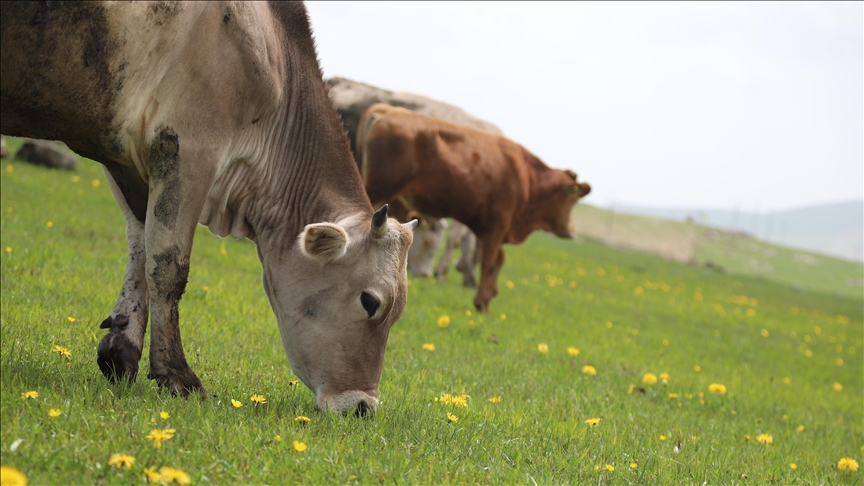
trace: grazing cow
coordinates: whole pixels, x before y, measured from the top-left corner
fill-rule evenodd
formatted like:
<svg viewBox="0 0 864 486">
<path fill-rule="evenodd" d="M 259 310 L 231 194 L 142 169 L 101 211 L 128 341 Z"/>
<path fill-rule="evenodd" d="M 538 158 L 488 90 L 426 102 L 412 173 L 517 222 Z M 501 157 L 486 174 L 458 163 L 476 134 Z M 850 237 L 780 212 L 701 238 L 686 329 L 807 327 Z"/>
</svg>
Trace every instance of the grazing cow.
<svg viewBox="0 0 864 486">
<path fill-rule="evenodd" d="M 545 230 L 563 238 L 571 238 L 574 230 L 570 214 L 575 203 L 591 191 L 588 184 L 578 182 L 575 172 L 550 168 L 520 145 L 504 137 L 468 127 L 464 127 L 384 104 L 374 104 L 361 117 L 357 138 L 357 148 L 367 193 L 372 201 L 389 201 L 398 197 L 414 210 L 437 217 L 452 217 L 468 226 L 478 237 L 482 250 L 480 282 L 473 303 L 478 310 L 488 312 L 488 304 L 497 293 L 497 277 L 504 260 L 503 243 L 522 243 L 533 230 Z"/>
<path fill-rule="evenodd" d="M 26 140 L 15 154 L 15 158 L 35 165 L 68 170 L 74 170 L 78 168 L 79 162 L 77 158 L 68 153 L 61 150 L 51 142 L 34 140 Z"/>
<path fill-rule="evenodd" d="M 385 103 L 389 105 L 401 107 L 445 121 L 475 128 L 499 135 L 504 135 L 500 128 L 455 106 L 417 94 L 387 90 L 341 77 L 333 77 L 325 81 L 329 87 L 328 94 L 334 107 L 340 114 L 358 165 L 361 161 L 357 157 L 356 144 L 357 128 L 361 117 L 367 108 L 376 103 Z M 420 223 L 414 233 L 415 241 L 409 252 L 408 270 L 419 276 L 429 276 L 425 269 L 432 269 L 434 258 L 441 243 L 439 229 L 424 222 L 437 220 L 426 215 L 420 215 Z M 476 285 L 473 274 L 474 265 L 468 262 L 479 261 L 479 255 L 465 253 L 465 249 L 473 249 L 476 245 L 476 236 L 458 221 L 453 221 L 448 238 L 448 244 L 462 248 L 462 254 L 456 268 L 463 273 L 463 282 L 472 287 Z M 445 252 L 448 267 L 442 267 L 440 261 L 436 272 L 439 279 L 445 278 L 449 267 L 449 258 L 452 253 L 452 248 L 449 253 Z"/>
<path fill-rule="evenodd" d="M 364 414 L 375 409 L 387 336 L 406 305 L 406 257 L 414 225 L 387 219 L 387 206 L 373 213 L 340 122 L 327 97 L 304 5 L 291 2 L 163 2 L 0 2 L 0 121 L 3 134 L 62 140 L 77 153 L 99 162 L 126 219 L 129 255 L 125 281 L 115 307 L 101 325 L 109 331 L 98 346 L 98 365 L 109 380 L 136 379 L 148 315 L 152 326 L 149 377 L 176 394 L 207 393 L 185 358 L 180 338 L 178 304 L 186 288 L 193 237 L 199 221 L 219 235 L 254 240 L 263 269 L 263 286 L 277 319 L 283 344 L 293 371 L 316 395 L 316 408 Z M 243 340 L 241 326 L 233 332 Z"/>
</svg>

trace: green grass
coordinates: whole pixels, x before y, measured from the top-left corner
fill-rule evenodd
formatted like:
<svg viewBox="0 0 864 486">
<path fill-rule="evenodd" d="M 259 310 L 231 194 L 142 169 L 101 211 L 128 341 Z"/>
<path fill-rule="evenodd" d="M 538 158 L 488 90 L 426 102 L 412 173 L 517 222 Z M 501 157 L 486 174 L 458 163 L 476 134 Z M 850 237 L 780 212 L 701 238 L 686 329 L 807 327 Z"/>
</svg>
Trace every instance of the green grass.
<svg viewBox="0 0 864 486">
<path fill-rule="evenodd" d="M 95 366 L 96 347 L 104 331 L 97 327 L 112 307 L 122 281 L 126 258 L 123 220 L 97 164 L 85 161 L 76 173 L 51 171 L 16 162 L 3 164 L 1 210 L 2 305 L 0 309 L 0 442 L 3 465 L 24 470 L 33 484 L 127 484 L 142 481 L 144 467 L 173 466 L 189 473 L 194 483 L 481 483 L 808 484 L 817 483 L 860 484 L 862 473 L 838 472 L 837 461 L 844 456 L 864 463 L 864 330 L 861 298 L 809 292 L 758 279 L 729 276 L 643 254 L 619 251 L 591 242 L 576 243 L 536 234 L 523 246 L 510 247 L 490 315 L 466 315 L 474 293 L 461 287 L 457 271 L 443 284 L 412 278 L 406 312 L 391 332 L 381 384 L 381 405 L 371 421 L 315 412 L 312 392 L 294 381 L 282 349 L 275 320 L 260 285 L 260 268 L 252 243 L 218 239 L 199 227 L 188 288 L 180 306 L 183 337 L 189 362 L 215 397 L 209 400 L 184 399 L 161 393 L 145 378 L 132 385 L 109 386 Z M 153 428 L 175 427 L 176 435 L 156 450 L 145 437 Z M 467 408 L 452 408 L 435 401 L 436 395 L 464 392 L 470 395 Z M 113 453 L 131 454 L 137 461 L 129 471 L 108 467 Z M 670 374 L 668 384 L 642 385 L 647 372 Z M 253 392 L 267 396 L 267 405 L 254 407 L 248 399 Z M 707 393 L 712 382 L 728 387 L 725 396 Z M 50 351 L 55 344 L 71 349 L 71 360 Z M 774 436 L 770 447 L 755 442 L 763 432 Z M 309 445 L 302 454 L 292 450 L 295 439 Z M 35 389 L 38 399 L 22 400 L 21 393 Z M 448 328 L 436 325 L 441 315 L 452 317 Z M 298 414 L 313 419 L 307 426 L 293 421 Z M 581 373 L 584 365 L 596 367 L 596 377 Z M 584 424 L 589 417 L 603 419 L 595 428 Z M 48 417 L 51 407 L 63 411 L 59 418 Z M 581 350 L 575 358 L 566 352 L 569 345 Z M 245 406 L 235 410 L 229 400 L 240 399 Z M 460 418 L 455 424 L 446 420 L 448 411 Z M 423 343 L 435 343 L 435 351 L 423 351 Z"/>
</svg>

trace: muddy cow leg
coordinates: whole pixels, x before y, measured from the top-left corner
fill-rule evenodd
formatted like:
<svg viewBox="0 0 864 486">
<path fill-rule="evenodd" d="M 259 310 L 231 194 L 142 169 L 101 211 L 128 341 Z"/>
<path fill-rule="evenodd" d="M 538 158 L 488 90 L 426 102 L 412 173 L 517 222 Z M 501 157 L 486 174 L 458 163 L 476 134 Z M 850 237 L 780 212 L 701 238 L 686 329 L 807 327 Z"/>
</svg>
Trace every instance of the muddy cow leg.
<svg viewBox="0 0 864 486">
<path fill-rule="evenodd" d="M 126 231 L 128 243 L 128 257 L 127 268 L 121 292 L 111 313 L 102 323 L 100 327 L 110 331 L 99 343 L 97 362 L 102 373 L 112 382 L 122 379 L 127 379 L 134 382 L 138 372 L 138 365 L 141 355 L 148 317 L 149 295 L 145 269 L 144 223 L 137 218 L 127 202 L 126 198 L 109 172 L 105 170 L 106 179 L 123 213 L 126 223 Z M 147 201 L 135 201 L 143 205 Z"/>
<path fill-rule="evenodd" d="M 161 387 L 183 396 L 196 391 L 206 395 L 200 380 L 190 368 L 185 357 L 179 329 L 179 302 L 187 285 L 190 256 L 196 225 L 214 176 L 213 155 L 194 149 L 195 140 L 185 140 L 169 126 L 158 126 L 149 153 L 150 175 L 150 189 L 145 226 L 146 257 L 146 271 L 150 294 L 151 328 L 150 367 L 148 378 L 155 380 Z"/>
<path fill-rule="evenodd" d="M 503 238 L 489 235 L 483 238 L 478 237 L 482 246 L 481 272 L 480 281 L 474 301 L 475 308 L 480 311 L 488 313 L 488 307 L 489 303 L 497 294 L 497 279 L 500 269 L 504 262 Z"/>
</svg>

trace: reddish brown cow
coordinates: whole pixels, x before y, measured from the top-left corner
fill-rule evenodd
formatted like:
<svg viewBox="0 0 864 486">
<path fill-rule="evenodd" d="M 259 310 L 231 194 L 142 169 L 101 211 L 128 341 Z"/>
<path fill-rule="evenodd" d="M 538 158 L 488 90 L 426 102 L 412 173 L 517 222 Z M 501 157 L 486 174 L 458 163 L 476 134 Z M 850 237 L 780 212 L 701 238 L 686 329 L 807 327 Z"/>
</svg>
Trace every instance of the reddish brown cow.
<svg viewBox="0 0 864 486">
<path fill-rule="evenodd" d="M 482 242 L 481 278 L 473 304 L 479 310 L 488 312 L 488 304 L 497 293 L 497 277 L 504 260 L 503 243 L 521 244 L 533 230 L 545 230 L 563 238 L 571 238 L 574 230 L 570 214 L 575 203 L 590 192 L 589 184 L 577 182 L 577 174 L 568 170 L 551 169 L 522 146 L 504 137 L 468 127 L 457 125 L 385 104 L 374 104 L 367 109 L 360 122 L 356 145 L 367 194 L 374 203 L 388 202 L 398 197 L 414 210 L 437 217 L 451 217 L 467 225 Z"/>
</svg>

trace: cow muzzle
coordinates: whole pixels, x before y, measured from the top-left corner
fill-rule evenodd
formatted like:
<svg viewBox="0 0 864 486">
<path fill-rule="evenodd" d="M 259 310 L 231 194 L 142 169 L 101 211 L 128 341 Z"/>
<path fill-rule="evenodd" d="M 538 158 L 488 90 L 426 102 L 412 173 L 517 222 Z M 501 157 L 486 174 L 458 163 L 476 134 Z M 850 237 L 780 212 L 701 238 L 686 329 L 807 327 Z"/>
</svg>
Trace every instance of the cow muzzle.
<svg viewBox="0 0 864 486">
<path fill-rule="evenodd" d="M 369 417 L 374 413 L 378 405 L 377 391 L 372 393 L 377 396 L 358 390 L 352 390 L 329 396 L 320 396 L 316 397 L 316 408 L 320 410 L 325 410 L 338 413 L 347 414 L 352 413 L 357 416 L 362 417 Z"/>
</svg>

